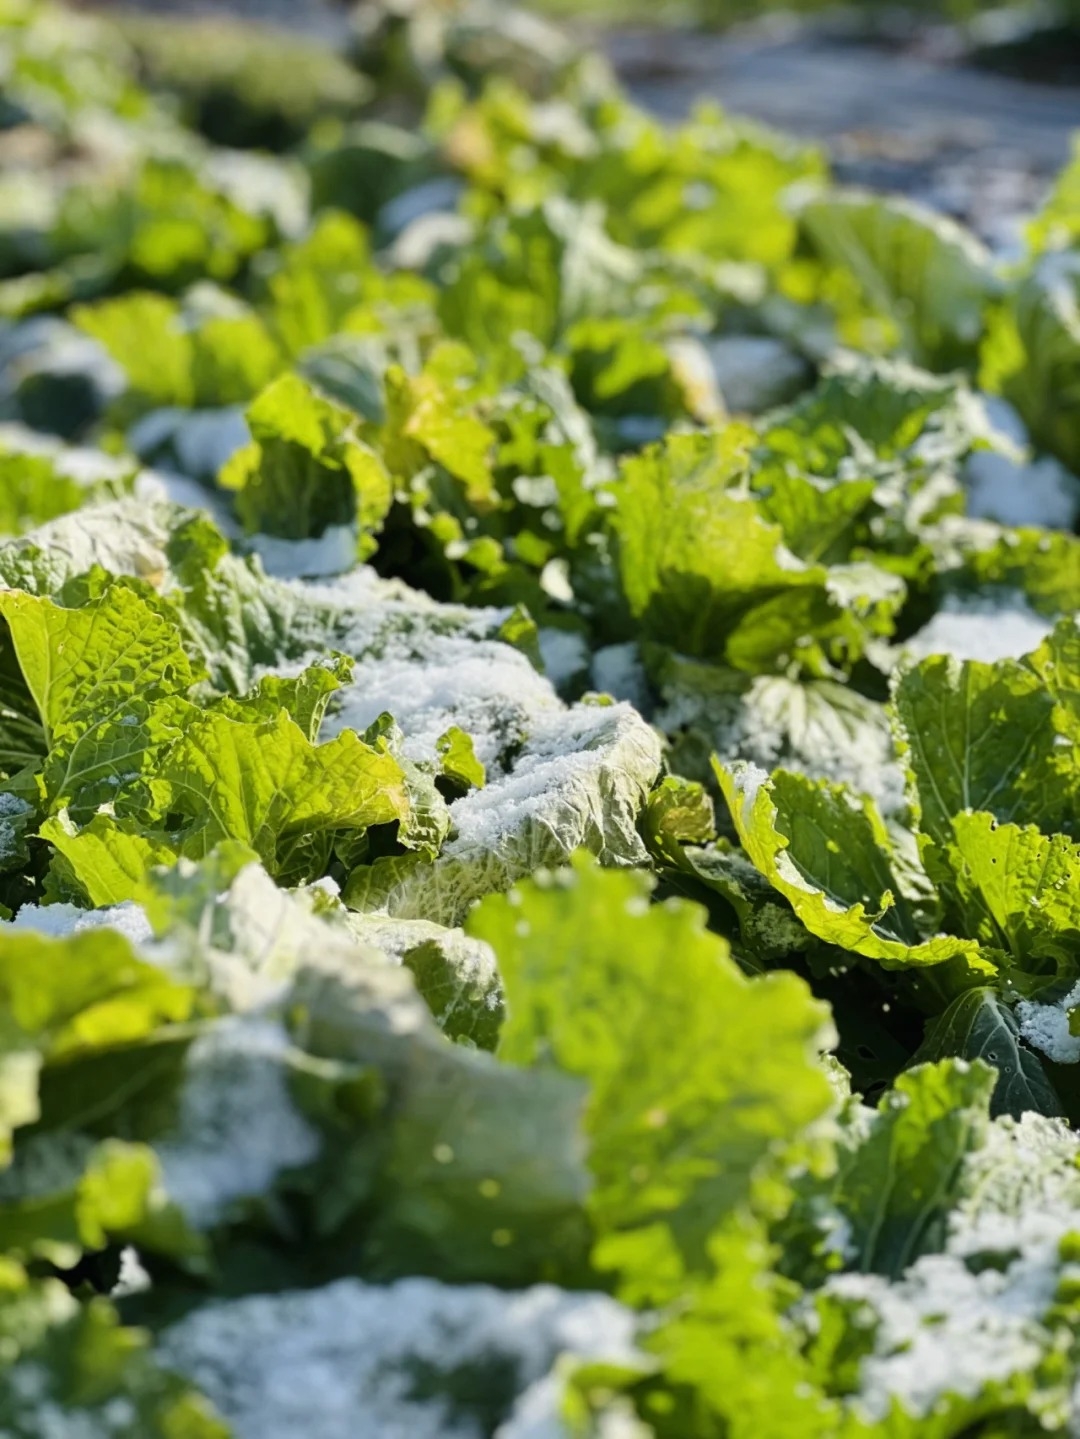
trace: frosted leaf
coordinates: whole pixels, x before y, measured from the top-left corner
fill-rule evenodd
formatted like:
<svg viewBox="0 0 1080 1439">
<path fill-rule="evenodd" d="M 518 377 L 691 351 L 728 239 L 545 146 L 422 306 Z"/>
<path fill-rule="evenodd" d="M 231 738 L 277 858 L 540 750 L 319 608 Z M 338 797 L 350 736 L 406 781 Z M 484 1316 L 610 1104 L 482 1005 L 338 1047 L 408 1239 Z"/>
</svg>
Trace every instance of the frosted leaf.
<svg viewBox="0 0 1080 1439">
<path fill-rule="evenodd" d="M 965 467 L 964 479 L 968 492 L 967 513 L 974 518 L 991 520 L 1006 526 L 1071 530 L 1080 516 L 1080 482 L 1053 457 L 1043 457 L 1031 463 L 1019 462 L 1008 455 L 982 450 L 970 456 Z"/>
<path fill-rule="evenodd" d="M 383 1439 L 481 1439 L 488 1430 L 483 1416 L 453 1392 L 453 1377 L 466 1371 L 477 1378 L 469 1387 L 483 1395 L 484 1410 L 507 1413 L 522 1390 L 541 1381 L 561 1353 L 633 1363 L 634 1317 L 606 1296 L 564 1293 L 547 1285 L 511 1294 L 483 1286 L 453 1287 L 416 1277 L 383 1287 L 345 1279 L 321 1289 L 257 1296 L 202 1306 L 162 1335 L 161 1360 L 200 1386 L 234 1427 L 237 1439 L 356 1439 L 358 1416 L 363 1416 L 363 1433 Z"/>
<path fill-rule="evenodd" d="M 176 1130 L 155 1143 L 167 1193 L 196 1227 L 209 1227 L 224 1218 L 231 1203 L 265 1194 L 282 1171 L 312 1162 L 320 1153 L 320 1136 L 294 1106 L 287 1088 L 285 1062 L 290 1047 L 287 1035 L 279 1025 L 266 1020 L 245 1017 L 222 1019 L 195 1041 L 188 1053 Z"/>
<path fill-rule="evenodd" d="M 844 1275 L 826 1281 L 825 1294 L 863 1306 L 876 1325 L 872 1352 L 862 1362 L 855 1406 L 875 1419 L 883 1419 L 894 1399 L 911 1414 L 924 1418 L 950 1394 L 975 1399 L 986 1387 L 1023 1379 L 1057 1343 L 1053 1305 L 1064 1270 L 1060 1242 L 1080 1228 L 1080 1146 L 1065 1122 L 1029 1112 L 1019 1120 L 1002 1117 L 989 1127 L 985 1144 L 966 1155 L 959 1187 L 963 1195 L 950 1218 L 944 1253 L 923 1256 L 895 1283 L 875 1275 Z"/>
<path fill-rule="evenodd" d="M 345 898 L 356 909 L 381 910 L 400 918 L 429 918 L 450 926 L 460 923 L 474 901 L 491 892 L 506 890 L 516 880 L 538 868 L 562 865 L 577 848 L 587 848 L 606 864 L 644 864 L 648 856 L 636 828 L 638 813 L 661 768 L 660 739 L 628 705 L 582 705 L 534 713 L 528 734 L 509 774 L 492 778 L 484 789 L 474 790 L 450 806 L 453 833 L 435 862 L 424 864 L 389 860 L 354 872 Z"/>
<path fill-rule="evenodd" d="M 589 650 L 584 637 L 576 632 L 550 628 L 544 628 L 539 631 L 539 645 L 546 675 L 557 689 L 564 689 L 572 681 L 583 678 L 589 669 Z"/>
<path fill-rule="evenodd" d="M 1058 1268 L 1041 1253 L 1015 1260 L 1004 1272 L 992 1267 L 973 1273 L 961 1258 L 951 1254 L 924 1255 L 894 1284 L 878 1275 L 843 1275 L 827 1282 L 826 1291 L 834 1297 L 868 1305 L 878 1321 L 874 1352 L 862 1360 L 857 1405 L 873 1419 L 883 1421 L 896 1398 L 910 1414 L 926 1416 L 943 1396 L 953 1393 L 974 1399 L 986 1386 L 1033 1369 L 1049 1345 L 1050 1335 L 1040 1322 L 1054 1299 Z"/>
<path fill-rule="evenodd" d="M 322 536 L 292 541 L 262 534 L 251 537 L 249 543 L 262 562 L 267 574 L 282 579 L 334 576 L 348 571 L 355 566 L 358 539 L 355 527 L 351 525 L 329 526 Z"/>
<path fill-rule="evenodd" d="M 886 818 L 904 804 L 904 781 L 883 707 L 847 687 L 828 681 L 798 682 L 780 676 L 730 677 L 728 672 L 673 659 L 661 685 L 662 704 L 653 717 L 656 724 L 674 739 L 673 767 L 687 777 L 709 782 L 709 756 L 714 753 L 726 764 L 738 759 L 767 770 L 779 767 L 849 786 L 853 791 L 871 795 Z"/>
<path fill-rule="evenodd" d="M 1051 631 L 1052 625 L 1029 606 L 1022 595 L 1005 593 L 985 596 L 947 596 L 944 604 L 931 621 L 905 643 L 904 652 L 914 660 L 936 654 L 949 654 L 962 661 L 975 660 L 990 663 L 1009 658 L 1019 658 L 1037 648 Z"/>
<path fill-rule="evenodd" d="M 649 704 L 649 692 L 647 679 L 636 641 L 602 647 L 594 653 L 592 659 L 592 683 L 596 691 L 611 695 L 614 699 L 632 704 L 641 712 L 648 714 Z"/>
<path fill-rule="evenodd" d="M 128 938 L 133 945 L 142 945 L 153 938 L 152 928 L 143 908 L 134 902 L 129 901 L 121 904 L 94 910 L 87 910 L 68 903 L 60 903 L 44 906 L 29 904 L 23 905 L 11 923 L 13 929 L 27 929 L 52 937 L 64 937 L 76 933 L 104 927 L 115 929 Z"/>
<path fill-rule="evenodd" d="M 436 741 L 455 724 L 471 736 L 478 760 L 488 769 L 499 766 L 507 752 L 522 742 L 537 711 L 559 711 L 561 706 L 550 681 L 537 673 L 524 654 L 498 641 L 428 632 L 415 628 L 411 632 L 385 633 L 380 653 L 376 642 L 358 661 L 351 685 L 340 694 L 335 713 L 328 717 L 324 731 L 330 736 L 348 727 L 362 732 L 385 711 L 391 712 L 405 735 L 405 755 L 412 760 L 437 760 Z"/>
<path fill-rule="evenodd" d="M 1034 1001 L 1020 1001 L 1015 1008 L 1023 1039 L 1057 1063 L 1071 1064 L 1080 1061 L 1080 1036 L 1071 1032 L 1068 1011 L 1080 1004 L 1080 983 L 1056 1004 L 1046 1004 Z"/>
</svg>

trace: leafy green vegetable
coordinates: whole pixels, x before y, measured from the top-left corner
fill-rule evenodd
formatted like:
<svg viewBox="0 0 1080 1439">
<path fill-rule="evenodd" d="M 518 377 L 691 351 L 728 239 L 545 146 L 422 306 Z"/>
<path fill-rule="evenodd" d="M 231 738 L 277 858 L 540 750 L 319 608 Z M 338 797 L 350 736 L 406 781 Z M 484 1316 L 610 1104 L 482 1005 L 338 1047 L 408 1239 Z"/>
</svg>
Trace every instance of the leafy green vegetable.
<svg viewBox="0 0 1080 1439">
<path fill-rule="evenodd" d="M 913 360 L 935 369 L 948 369 L 972 357 L 980 337 L 985 307 L 998 291 L 998 281 L 988 255 L 973 237 L 952 222 L 906 200 L 879 198 L 857 193 L 842 193 L 811 200 L 800 212 L 800 219 L 813 246 L 827 263 L 846 269 L 859 287 L 869 309 L 894 323 L 903 347 Z"/>
<path fill-rule="evenodd" d="M 224 488 L 237 491 L 236 510 L 250 532 L 262 531 L 291 538 L 318 537 L 331 525 L 357 523 L 364 535 L 378 529 L 390 506 L 392 495 L 390 480 L 382 461 L 355 433 L 349 413 L 318 395 L 296 375 L 285 375 L 263 392 L 246 412 L 253 442 L 231 458 L 220 476 Z"/>
<path fill-rule="evenodd" d="M 809 930 L 825 940 L 890 965 L 933 965 L 961 957 L 975 972 L 993 972 L 995 965 L 972 941 L 932 933 L 916 899 L 909 894 L 886 827 L 869 797 L 857 798 L 841 788 L 781 770 L 770 777 L 742 763 L 727 769 L 717 764 L 716 772 L 740 839 L 750 859 L 783 896 Z"/>
<path fill-rule="evenodd" d="M 702 911 L 675 903 L 649 908 L 646 885 L 633 875 L 604 874 L 581 862 L 572 875 L 556 876 L 487 900 L 469 920 L 469 931 L 493 945 L 505 983 L 507 1016 L 499 1046 L 499 1056 L 514 1064 L 556 1068 L 587 1078 L 592 1086 L 586 1124 L 596 1185 L 590 1208 L 601 1231 L 629 1229 L 665 1219 L 690 1262 L 700 1262 L 708 1232 L 719 1219 L 745 1202 L 759 1167 L 828 1106 L 832 1095 L 811 1060 L 828 1038 L 826 1015 L 792 976 L 747 981 L 730 959 L 723 943 L 702 929 Z"/>
<path fill-rule="evenodd" d="M 0 1431 L 23 1439 L 287 1439 L 295 1433 L 629 1435 L 669 1439 L 1024 1439 L 1080 1425 L 1080 1082 L 1080 582 L 1076 166 L 1066 171 L 1007 268 L 958 225 L 908 201 L 836 189 L 820 153 L 704 105 L 670 128 L 632 104 L 606 70 L 543 20 L 489 0 L 364 4 L 345 49 L 220 22 L 115 20 L 41 0 L 0 0 L 0 1200 Z"/>
</svg>

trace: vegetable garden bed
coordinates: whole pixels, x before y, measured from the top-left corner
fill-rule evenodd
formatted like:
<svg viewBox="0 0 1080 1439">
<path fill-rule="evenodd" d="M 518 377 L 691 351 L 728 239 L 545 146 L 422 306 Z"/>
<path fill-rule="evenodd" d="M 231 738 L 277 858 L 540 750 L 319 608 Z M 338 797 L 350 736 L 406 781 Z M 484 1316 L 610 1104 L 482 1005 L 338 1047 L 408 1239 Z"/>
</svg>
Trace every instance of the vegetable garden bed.
<svg viewBox="0 0 1080 1439">
<path fill-rule="evenodd" d="M 371 10 L 350 56 L 209 21 L 194 33 L 80 17 L 34 0 L 0 0 L 0 1435 L 31 1439 L 579 1439 L 980 1439 L 1080 1433 L 1080 675 L 1080 160 L 1063 173 L 1012 264 L 918 203 L 838 188 L 817 150 L 705 107 L 671 131 L 627 101 L 601 62 L 516 10 Z"/>
</svg>

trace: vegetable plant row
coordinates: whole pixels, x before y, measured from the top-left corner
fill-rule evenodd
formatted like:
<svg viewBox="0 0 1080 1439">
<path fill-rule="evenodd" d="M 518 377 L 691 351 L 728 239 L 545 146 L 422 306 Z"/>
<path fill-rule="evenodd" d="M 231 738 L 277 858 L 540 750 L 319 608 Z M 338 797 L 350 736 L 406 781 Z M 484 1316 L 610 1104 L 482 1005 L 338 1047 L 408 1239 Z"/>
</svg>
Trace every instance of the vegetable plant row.
<svg viewBox="0 0 1080 1439">
<path fill-rule="evenodd" d="M 1080 1430 L 1080 647 L 1080 159 L 1067 170 L 1008 261 L 917 204 L 836 188 L 816 151 L 705 108 L 670 131 L 627 101 L 603 66 L 535 18 L 503 7 L 366 8 L 349 55 L 216 22 L 112 24 L 31 0 L 0 0 L 0 1436 L 16 1439 L 1009 1439 Z"/>
</svg>

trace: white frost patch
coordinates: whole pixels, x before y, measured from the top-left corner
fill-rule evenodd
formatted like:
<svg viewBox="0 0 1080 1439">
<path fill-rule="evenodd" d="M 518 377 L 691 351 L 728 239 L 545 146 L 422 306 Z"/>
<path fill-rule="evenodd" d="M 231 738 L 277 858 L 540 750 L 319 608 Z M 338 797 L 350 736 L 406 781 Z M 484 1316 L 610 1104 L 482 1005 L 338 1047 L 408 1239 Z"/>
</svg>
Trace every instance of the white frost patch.
<svg viewBox="0 0 1080 1439">
<path fill-rule="evenodd" d="M 609 825 L 620 818 L 632 828 L 633 816 L 604 815 L 597 783 L 604 767 L 612 762 L 611 749 L 625 741 L 641 749 L 644 769 L 649 769 L 654 751 L 657 770 L 659 766 L 659 743 L 629 705 L 581 706 L 534 716 L 526 747 L 509 775 L 454 802 L 450 812 L 456 835 L 442 850 L 446 858 L 476 858 L 485 852 L 497 851 L 506 840 L 517 837 L 532 823 L 538 823 L 558 837 L 566 823 L 568 833 L 578 832 L 575 845 L 593 838 L 595 853 L 602 846 Z"/>
<path fill-rule="evenodd" d="M 815 681 L 803 683 L 780 676 L 757 676 L 743 691 L 709 685 L 709 667 L 701 667 L 702 680 L 692 665 L 684 681 L 677 670 L 672 681 L 662 684 L 663 707 L 652 716 L 655 724 L 674 738 L 684 731 L 703 753 L 715 752 L 722 761 L 742 760 L 769 771 L 781 767 L 836 782 L 874 798 L 885 817 L 896 812 L 904 803 L 904 773 L 897 759 L 883 707 L 836 683 Z M 697 772 L 692 755 L 679 757 L 684 775 L 705 781 L 709 779 L 707 760 Z"/>
<path fill-rule="evenodd" d="M 1080 983 L 1056 1004 L 1045 1004 L 1034 1001 L 1022 1001 L 1017 1004 L 1016 1011 L 1022 1037 L 1054 1062 L 1070 1064 L 1080 1062 L 1080 1036 L 1070 1032 L 1069 1010 L 1080 1006 Z"/>
<path fill-rule="evenodd" d="M 1080 1228 L 1080 1177 L 1077 1139 L 1065 1122 L 1030 1113 L 1017 1120 L 1002 1117 L 989 1128 L 985 1144 L 965 1159 L 962 1200 L 952 1214 L 945 1252 L 919 1258 L 896 1283 L 874 1275 L 843 1275 L 826 1282 L 827 1293 L 865 1304 L 879 1321 L 872 1353 L 862 1361 L 856 1406 L 882 1420 L 895 1398 L 912 1414 L 924 1417 L 949 1393 L 974 1398 L 990 1383 L 1003 1383 L 1030 1370 L 1054 1345 L 1048 1326 L 1059 1281 L 1075 1267 L 1061 1264 L 1061 1239 Z"/>
<path fill-rule="evenodd" d="M 466 217 L 453 212 L 433 211 L 415 219 L 395 237 L 387 252 L 387 257 L 392 268 L 423 271 L 441 248 L 458 250 L 470 241 L 474 233 L 474 224 Z"/>
<path fill-rule="evenodd" d="M 425 181 L 397 195 L 383 205 L 378 214 L 378 227 L 392 238 L 419 220 L 433 214 L 443 214 L 454 211 L 464 190 L 462 182 L 456 178 L 444 176 Z"/>
<path fill-rule="evenodd" d="M 491 638 L 512 613 L 510 608 L 470 607 L 441 603 L 398 580 L 381 578 L 372 567 L 356 563 L 348 572 L 325 578 L 293 581 L 294 587 L 309 603 L 336 611 L 331 636 L 333 647 L 359 660 L 387 655 L 423 661 L 427 642 L 444 636 L 478 640 Z"/>
<path fill-rule="evenodd" d="M 141 1262 L 137 1249 L 129 1245 L 121 1250 L 118 1280 L 110 1292 L 110 1298 L 117 1299 L 147 1292 L 152 1286 L 152 1278 Z"/>
<path fill-rule="evenodd" d="M 996 1248 L 1006 1252 L 1016 1244 L 1016 1220 L 1020 1218 L 1025 1231 L 1032 1232 L 1050 1217 L 1069 1213 L 1064 1229 L 1080 1227 L 1080 1140 L 1065 1120 L 1027 1112 L 1019 1119 L 1001 1117 L 989 1128 L 983 1146 L 969 1154 L 965 1162 L 965 1188 L 967 1192 L 951 1218 L 953 1235 L 950 1247 L 957 1253 L 969 1254 Z M 988 1242 L 988 1230 L 1001 1224 L 1012 1225 L 1011 1231 Z"/>
<path fill-rule="evenodd" d="M 1008 526 L 1071 530 L 1080 516 L 1080 482 L 1053 457 L 1043 457 L 1029 464 L 1018 462 L 1007 455 L 990 451 L 979 451 L 970 456 L 965 467 L 964 479 L 968 494 L 967 511 L 972 518 L 987 519 Z"/>
<path fill-rule="evenodd" d="M 65 902 L 43 906 L 28 904 L 22 906 L 11 922 L 11 929 L 31 930 L 50 937 L 64 937 L 81 932 L 102 928 L 111 928 L 121 933 L 134 945 L 143 945 L 154 938 L 152 928 L 143 908 L 134 902 L 130 901 L 118 905 L 89 911 Z"/>
<path fill-rule="evenodd" d="M 597 692 L 610 694 L 614 699 L 629 703 L 642 712 L 646 712 L 649 705 L 649 686 L 637 643 L 632 641 L 601 647 L 592 656 L 592 683 Z"/>
<path fill-rule="evenodd" d="M 423 945 L 434 942 L 453 963 L 455 970 L 464 982 L 495 987 L 499 980 L 498 965 L 494 949 L 485 941 L 468 936 L 462 929 L 446 927 L 423 919 L 401 919 L 378 915 L 351 914 L 348 918 L 349 929 L 362 944 L 374 946 L 396 965 L 402 965 L 407 954 Z"/>
<path fill-rule="evenodd" d="M 321 1137 L 293 1105 L 287 1086 L 284 1062 L 289 1050 L 288 1036 L 278 1024 L 255 1017 L 230 1017 L 220 1021 L 195 1041 L 188 1054 L 177 1127 L 172 1134 L 155 1143 L 169 1197 L 180 1205 L 193 1225 L 206 1228 L 220 1220 L 233 1202 L 267 1193 L 281 1171 L 312 1162 L 320 1152 Z"/>
<path fill-rule="evenodd" d="M 138 455 L 153 460 L 170 451 L 178 468 L 183 474 L 196 478 L 213 478 L 231 456 L 251 440 L 243 406 L 232 405 L 195 411 L 177 407 L 164 407 L 150 412 L 131 427 L 127 435 L 128 446 Z"/>
<path fill-rule="evenodd" d="M 768 771 L 752 763 L 746 763 L 734 776 L 735 786 L 741 800 L 744 824 L 751 826 L 754 807 L 762 786 L 768 782 L 770 777 Z"/>
<path fill-rule="evenodd" d="M 12 793 L 0 793 L 0 861 L 16 859 L 22 844 L 27 819 L 32 813 L 32 806 Z"/>
<path fill-rule="evenodd" d="M 813 377 L 805 359 L 780 339 L 757 336 L 722 336 L 706 340 L 705 344 L 715 381 L 730 412 L 757 414 L 787 401 Z"/>
<path fill-rule="evenodd" d="M 904 653 L 916 659 L 938 654 L 950 654 L 961 660 L 975 660 L 989 662 L 1021 657 L 1039 646 L 1052 629 L 1051 623 L 1032 609 L 1021 594 L 1013 593 L 1003 596 L 948 596 L 943 606 L 928 624 L 904 644 Z"/>
<path fill-rule="evenodd" d="M 294 541 L 262 534 L 251 537 L 249 542 L 269 575 L 281 579 L 322 578 L 343 574 L 356 567 L 357 533 L 353 525 L 329 526 L 322 536 Z"/>
<path fill-rule="evenodd" d="M 405 734 L 405 754 L 413 760 L 435 760 L 437 739 L 455 724 L 472 737 L 476 754 L 486 769 L 497 766 L 506 749 L 522 741 L 534 715 L 547 711 L 561 713 L 562 708 L 550 680 L 538 674 L 526 656 L 502 642 L 435 633 L 428 627 L 386 634 L 381 652 L 359 657 L 352 684 L 341 692 L 335 714 L 329 715 L 323 730 L 329 738 L 346 727 L 362 731 L 389 710 Z"/>
<path fill-rule="evenodd" d="M 1040 1322 L 1053 1301 L 1058 1275 L 1056 1262 L 1048 1264 L 1043 1253 L 1014 1260 L 1003 1272 L 992 1267 L 973 1274 L 962 1258 L 953 1254 L 924 1255 L 896 1283 L 876 1275 L 843 1275 L 829 1281 L 825 1287 L 832 1295 L 868 1304 L 879 1320 L 874 1352 L 861 1362 L 858 1404 L 873 1420 L 884 1420 L 895 1398 L 915 1416 L 926 1416 L 942 1396 L 952 1393 L 973 1398 L 988 1385 L 1032 1369 L 1045 1351 L 1050 1336 Z"/>
<path fill-rule="evenodd" d="M 414 1277 L 385 1287 L 345 1279 L 320 1289 L 250 1297 L 202 1306 L 163 1334 L 157 1351 L 163 1363 L 189 1378 L 207 1394 L 242 1439 L 358 1439 L 484 1439 L 483 1419 L 449 1394 L 455 1372 L 491 1366 L 491 1392 L 496 1393 L 509 1365 L 513 1395 L 541 1381 L 561 1354 L 633 1364 L 634 1316 L 606 1296 L 564 1293 L 547 1285 L 512 1294 L 484 1286 L 453 1287 Z"/>
<path fill-rule="evenodd" d="M 583 677 L 589 669 L 589 649 L 584 637 L 575 632 L 551 628 L 544 628 L 539 631 L 539 645 L 546 675 L 557 689 L 561 689 L 572 681 Z"/>
</svg>

